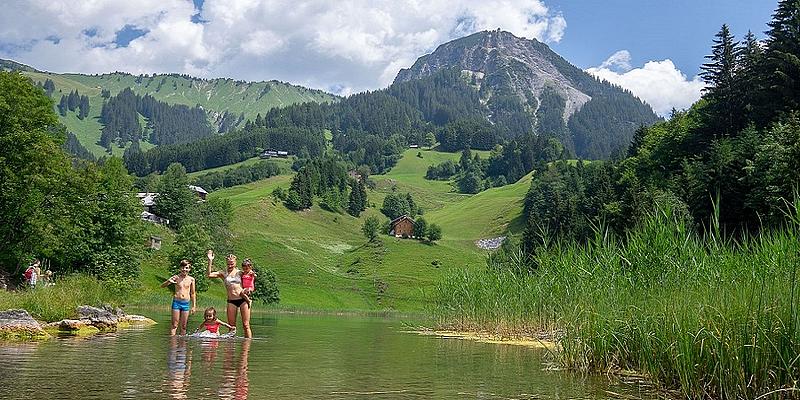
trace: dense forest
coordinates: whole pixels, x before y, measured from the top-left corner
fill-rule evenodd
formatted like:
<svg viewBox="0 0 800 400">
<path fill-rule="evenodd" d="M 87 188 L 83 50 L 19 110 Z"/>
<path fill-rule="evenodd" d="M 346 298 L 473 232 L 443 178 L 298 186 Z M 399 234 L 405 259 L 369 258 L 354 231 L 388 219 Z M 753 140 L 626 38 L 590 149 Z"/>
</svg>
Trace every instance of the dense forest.
<svg viewBox="0 0 800 400">
<path fill-rule="evenodd" d="M 149 95 L 141 96 L 133 92 L 130 88 L 126 88 L 115 96 L 111 96 L 104 102 L 99 121 L 103 124 L 99 145 L 108 148 L 114 143 L 122 147 L 132 141 L 144 140 L 157 145 L 165 145 L 190 142 L 210 136 L 214 133 L 202 107 L 198 106 L 191 108 L 184 105 L 171 105 L 155 99 Z M 139 115 L 143 116 L 147 121 L 145 127 L 141 126 Z"/>
<path fill-rule="evenodd" d="M 701 75 L 707 86 L 701 100 L 685 111 L 677 111 L 666 121 L 638 129 L 624 159 L 575 165 L 559 162 L 536 171 L 525 204 L 526 232 L 524 244 L 529 251 L 557 236 L 582 241 L 594 236 L 597 229 L 606 229 L 621 234 L 634 226 L 656 205 L 672 209 L 700 230 L 719 229 L 722 234 L 739 236 L 782 224 L 787 219 L 788 203 L 797 197 L 800 180 L 800 39 L 797 28 L 798 4 L 783 0 L 775 14 L 765 40 L 759 42 L 751 32 L 738 42 L 725 24 L 717 34 Z"/>
</svg>

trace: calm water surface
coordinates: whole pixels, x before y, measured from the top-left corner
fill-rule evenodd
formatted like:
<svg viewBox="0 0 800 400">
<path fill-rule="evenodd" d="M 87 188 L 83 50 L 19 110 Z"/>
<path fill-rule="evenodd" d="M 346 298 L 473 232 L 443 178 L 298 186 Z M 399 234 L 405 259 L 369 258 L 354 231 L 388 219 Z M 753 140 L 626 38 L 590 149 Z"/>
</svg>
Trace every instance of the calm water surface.
<svg viewBox="0 0 800 400">
<path fill-rule="evenodd" d="M 252 319 L 255 339 L 205 340 L 167 337 L 167 315 L 155 317 L 160 325 L 82 339 L 66 338 L 35 344 L 0 344 L 0 399 L 193 399 L 210 398 L 233 399 L 428 399 L 598 399 L 645 396 L 632 386 L 613 384 L 603 376 L 586 377 L 566 372 L 545 370 L 545 351 L 517 346 L 488 344 L 403 333 L 401 321 L 361 317 L 258 315 Z M 192 329 L 200 320 L 198 314 L 190 319 Z"/>
</svg>

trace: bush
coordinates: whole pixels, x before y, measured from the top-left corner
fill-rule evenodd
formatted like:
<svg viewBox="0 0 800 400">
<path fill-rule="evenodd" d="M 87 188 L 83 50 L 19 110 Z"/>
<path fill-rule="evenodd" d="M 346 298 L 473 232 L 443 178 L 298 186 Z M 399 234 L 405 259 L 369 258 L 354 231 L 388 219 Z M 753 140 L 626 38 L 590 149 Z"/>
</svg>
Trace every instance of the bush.
<svg viewBox="0 0 800 400">
<path fill-rule="evenodd" d="M 251 298 L 262 302 L 266 304 L 276 304 L 280 302 L 280 295 L 276 276 L 272 270 L 268 269 L 264 269 L 257 272 L 258 276 L 255 282 L 255 291 L 252 293 Z"/>
<path fill-rule="evenodd" d="M 381 224 L 380 220 L 374 216 L 369 216 L 364 222 L 362 226 L 362 231 L 365 236 L 368 240 L 372 242 L 376 240 Z"/>
<path fill-rule="evenodd" d="M 428 227 L 427 232 L 427 237 L 429 242 L 434 242 L 441 239 L 442 235 L 442 231 L 439 225 L 435 224 L 432 224 Z"/>
</svg>

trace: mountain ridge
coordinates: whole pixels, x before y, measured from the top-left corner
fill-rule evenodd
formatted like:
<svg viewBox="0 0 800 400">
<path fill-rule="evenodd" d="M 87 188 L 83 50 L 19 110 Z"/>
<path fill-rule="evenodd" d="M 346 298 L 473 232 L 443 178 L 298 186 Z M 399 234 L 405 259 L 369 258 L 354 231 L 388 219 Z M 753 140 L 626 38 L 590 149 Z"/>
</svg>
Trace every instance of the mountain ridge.
<svg viewBox="0 0 800 400">
<path fill-rule="evenodd" d="M 627 146 L 633 136 L 633 131 L 641 125 L 648 125 L 660 120 L 650 107 L 626 90 L 596 78 L 571 64 L 544 44 L 534 39 L 519 38 L 509 32 L 497 30 L 480 32 L 442 44 L 431 53 L 421 57 L 409 68 L 401 69 L 395 79 L 394 84 L 405 82 L 430 76 L 444 69 L 455 68 L 479 91 L 481 100 L 490 109 L 489 120 L 506 111 L 508 101 L 516 101 L 532 119 L 532 130 L 556 136 L 578 156 L 586 158 L 608 158 L 614 150 Z M 598 109 L 610 109 L 607 119 L 598 114 Z M 563 124 L 553 119 L 554 114 L 559 114 Z M 598 122 L 587 123 L 587 118 Z"/>
</svg>

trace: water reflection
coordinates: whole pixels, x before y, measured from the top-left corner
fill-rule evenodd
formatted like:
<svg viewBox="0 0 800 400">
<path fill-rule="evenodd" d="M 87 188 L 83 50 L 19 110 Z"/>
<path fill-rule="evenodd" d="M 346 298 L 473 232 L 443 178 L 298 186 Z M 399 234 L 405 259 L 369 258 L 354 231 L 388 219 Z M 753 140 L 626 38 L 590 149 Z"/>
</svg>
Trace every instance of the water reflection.
<svg viewBox="0 0 800 400">
<path fill-rule="evenodd" d="M 239 400 L 248 398 L 249 390 L 248 364 L 251 340 L 218 340 L 212 339 L 204 340 L 188 339 L 184 337 L 170 337 L 170 344 L 167 354 L 167 372 L 164 385 L 169 398 L 179 400 L 187 399 L 200 393 L 202 397 L 218 397 L 222 399 L 230 399 Z M 195 347 L 200 347 L 200 356 L 201 370 L 195 377 L 195 382 L 191 382 L 192 373 L 193 351 Z M 221 365 L 221 374 L 215 372 L 219 368 L 217 355 L 222 350 Z M 207 380 L 213 377 L 221 377 L 211 381 Z"/>
<path fill-rule="evenodd" d="M 170 398 L 181 400 L 188 398 L 188 392 L 190 385 L 192 354 L 187 338 L 172 336 L 170 339 L 170 347 L 167 353 L 167 376 L 166 387 Z"/>
<path fill-rule="evenodd" d="M 236 355 L 237 342 L 226 342 L 224 345 L 222 383 L 219 388 L 219 397 L 223 399 L 233 399 L 238 400 L 243 399 L 247 399 L 249 391 L 248 362 L 251 340 L 245 339 L 241 344 L 241 351 L 238 358 Z"/>
</svg>

